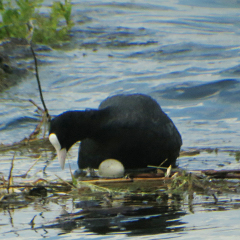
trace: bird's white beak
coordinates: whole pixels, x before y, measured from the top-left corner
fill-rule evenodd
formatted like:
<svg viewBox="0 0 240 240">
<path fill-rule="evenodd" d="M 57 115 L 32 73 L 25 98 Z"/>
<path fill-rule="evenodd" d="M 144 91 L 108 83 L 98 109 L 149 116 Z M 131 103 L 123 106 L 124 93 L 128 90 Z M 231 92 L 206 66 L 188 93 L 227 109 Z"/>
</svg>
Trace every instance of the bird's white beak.
<svg viewBox="0 0 240 240">
<path fill-rule="evenodd" d="M 61 148 L 61 146 L 57 137 L 56 134 L 52 133 L 49 136 L 49 140 L 54 147 L 56 149 L 59 162 L 62 169 L 64 169 L 66 156 L 67 153 L 66 148 Z"/>
</svg>

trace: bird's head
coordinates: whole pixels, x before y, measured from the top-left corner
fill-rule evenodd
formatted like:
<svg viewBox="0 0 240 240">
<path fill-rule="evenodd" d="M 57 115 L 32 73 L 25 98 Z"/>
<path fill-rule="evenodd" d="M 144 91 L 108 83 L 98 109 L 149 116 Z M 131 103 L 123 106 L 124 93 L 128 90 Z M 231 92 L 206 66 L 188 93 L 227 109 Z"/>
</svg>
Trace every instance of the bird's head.
<svg viewBox="0 0 240 240">
<path fill-rule="evenodd" d="M 65 112 L 51 120 L 50 125 L 49 136 L 49 140 L 56 150 L 59 162 L 62 169 L 64 169 L 67 152 L 76 141 L 74 134 L 74 126 L 73 122 L 74 120 L 72 112 Z"/>
</svg>

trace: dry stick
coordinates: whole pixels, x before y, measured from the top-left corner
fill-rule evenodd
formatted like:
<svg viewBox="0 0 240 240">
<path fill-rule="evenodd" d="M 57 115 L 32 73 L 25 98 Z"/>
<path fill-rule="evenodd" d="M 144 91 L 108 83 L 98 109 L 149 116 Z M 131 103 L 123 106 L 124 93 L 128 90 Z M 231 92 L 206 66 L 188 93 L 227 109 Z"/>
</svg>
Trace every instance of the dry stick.
<svg viewBox="0 0 240 240">
<path fill-rule="evenodd" d="M 13 188 L 32 188 L 37 186 L 34 184 L 19 184 L 17 185 L 11 185 L 8 187 Z M 71 187 L 72 189 L 72 185 L 70 184 L 66 185 L 68 184 L 62 185 L 55 185 L 57 186 L 50 184 L 48 185 L 43 185 L 43 187 L 48 188 L 61 188 L 59 189 L 69 187 Z M 0 185 L 0 189 L 3 189 L 1 188 L 5 189 L 7 187 L 3 186 Z"/>
<path fill-rule="evenodd" d="M 62 178 L 55 174 L 56 177 L 60 179 L 58 180 L 60 180 L 64 183 L 74 188 L 76 188 L 76 186 L 72 185 L 74 184 L 69 183 L 66 181 L 62 179 Z"/>
<path fill-rule="evenodd" d="M 44 109 L 43 109 L 34 102 L 33 100 L 29 99 L 29 103 L 30 102 L 35 106 L 36 106 L 38 110 L 42 113 L 42 119 L 41 121 L 37 126 L 34 131 L 30 134 L 29 138 L 30 140 L 32 136 L 34 136 L 37 131 L 40 130 L 40 129 L 43 124 L 44 128 L 43 133 L 43 138 L 45 138 L 46 129 L 46 125 L 44 123 L 46 122 L 46 118 L 48 118 L 45 113 Z"/>
<path fill-rule="evenodd" d="M 42 157 L 38 157 L 40 158 L 37 158 L 34 162 L 29 168 L 26 172 L 25 174 L 15 176 L 13 177 L 17 177 L 26 178 L 28 173 L 29 173 L 29 172 L 33 167 L 40 159 Z"/>
<path fill-rule="evenodd" d="M 35 224 L 34 221 L 37 215 L 35 215 L 30 222 L 29 225 L 31 225 L 31 228 L 34 228 Z"/>
<path fill-rule="evenodd" d="M 51 118 L 49 114 L 46 106 L 44 100 L 42 92 L 40 80 L 39 76 L 38 71 L 37 59 L 34 51 L 32 45 L 32 39 L 34 31 L 34 26 L 31 20 L 25 25 L 27 25 L 29 32 L 28 36 L 26 37 L 29 43 L 30 47 L 30 49 L 32 53 L 34 59 L 35 67 L 35 75 L 37 80 L 39 92 L 40 94 L 40 98 L 42 102 L 44 109 L 45 112 L 48 120 L 50 123 Z"/>
<path fill-rule="evenodd" d="M 37 109 L 43 113 L 44 111 L 41 107 L 36 104 L 32 99 L 29 99 L 29 103 L 30 101 L 35 107 L 36 105 Z"/>
<path fill-rule="evenodd" d="M 35 67 L 35 75 L 37 80 L 39 92 L 40 96 L 44 109 L 45 110 L 48 121 L 52 120 L 51 119 L 50 114 L 49 116 L 48 110 L 46 106 L 44 101 L 42 92 L 41 85 L 39 77 L 38 70 L 37 60 L 34 50 L 33 51 L 31 40 L 30 42 L 30 48 L 34 59 Z"/>
<path fill-rule="evenodd" d="M 11 186 L 12 184 L 12 172 L 14 164 L 15 155 L 15 151 L 12 159 L 11 164 L 11 165 L 8 178 L 8 182 L 7 191 L 9 195 L 10 184 Z"/>
</svg>

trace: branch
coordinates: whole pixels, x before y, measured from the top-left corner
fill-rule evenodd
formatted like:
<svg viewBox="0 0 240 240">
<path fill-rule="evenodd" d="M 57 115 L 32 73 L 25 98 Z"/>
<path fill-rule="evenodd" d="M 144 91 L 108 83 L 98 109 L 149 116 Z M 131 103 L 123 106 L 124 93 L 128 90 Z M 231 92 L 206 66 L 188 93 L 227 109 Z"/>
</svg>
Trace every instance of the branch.
<svg viewBox="0 0 240 240">
<path fill-rule="evenodd" d="M 27 23 L 27 26 L 29 30 L 29 35 L 28 33 L 27 40 L 28 40 L 30 45 L 30 49 L 32 53 L 34 59 L 35 67 L 35 75 L 37 80 L 39 92 L 41 101 L 43 105 L 46 116 L 49 122 L 51 121 L 51 118 L 48 112 L 48 110 L 45 104 L 44 98 L 43 97 L 41 85 L 39 76 L 38 71 L 37 59 L 34 51 L 32 45 L 32 38 L 34 30 L 34 26 L 31 20 Z"/>
<path fill-rule="evenodd" d="M 33 50 L 31 42 L 30 43 L 30 48 L 33 55 L 35 66 L 35 73 L 38 85 L 38 86 L 40 97 L 41 100 L 46 114 L 48 121 L 52 120 L 51 119 L 50 114 L 49 116 L 48 110 L 45 104 L 45 102 L 43 97 L 41 85 L 39 77 L 38 70 L 37 60 L 34 50 Z"/>
</svg>

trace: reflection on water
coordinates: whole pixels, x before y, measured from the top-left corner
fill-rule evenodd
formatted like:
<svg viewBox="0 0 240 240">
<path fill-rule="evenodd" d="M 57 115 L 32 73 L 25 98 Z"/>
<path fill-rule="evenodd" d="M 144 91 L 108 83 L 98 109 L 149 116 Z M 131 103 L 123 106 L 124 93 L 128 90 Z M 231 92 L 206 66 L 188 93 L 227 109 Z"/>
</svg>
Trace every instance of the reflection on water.
<svg viewBox="0 0 240 240">
<path fill-rule="evenodd" d="M 201 1 L 197 0 L 163 1 L 100 1 L 74 0 L 73 17 L 75 24 L 70 45 L 64 45 L 61 49 L 49 51 L 37 51 L 38 58 L 41 62 L 40 73 L 44 96 L 51 114 L 56 115 L 66 110 L 92 108 L 97 108 L 100 102 L 107 97 L 119 93 L 144 93 L 153 96 L 173 120 L 183 137 L 183 150 L 200 149 L 200 155 L 179 157 L 179 167 L 189 170 L 206 169 L 239 169 L 239 160 L 236 153 L 239 149 L 240 123 L 239 48 L 240 37 L 239 24 L 239 9 L 240 5 L 238 1 Z M 226 237 L 235 240 L 240 227 L 235 224 L 239 221 L 238 207 L 239 196 L 233 197 L 232 206 L 229 199 L 222 200 L 221 205 L 215 203 L 208 196 L 196 195 L 194 201 L 200 200 L 193 206 L 194 214 L 189 210 L 188 200 L 181 199 L 177 207 L 168 203 L 162 206 L 156 200 L 135 204 L 125 204 L 111 211 L 103 208 L 86 210 L 75 209 L 75 200 L 68 198 L 61 202 L 45 199 L 37 199 L 26 207 L 23 199 L 22 205 L 1 207 L 2 215 L 0 222 L 2 226 L 1 235 L 5 238 L 20 236 L 26 238 L 33 235 L 37 238 L 50 236 L 55 239 L 93 238 L 99 239 L 116 237 L 135 236 L 146 239 L 172 238 L 193 239 L 199 232 L 199 239 L 208 239 Z M 40 104 L 35 76 L 31 73 L 17 85 L 0 94 L 0 143 L 10 143 L 22 140 L 32 132 L 40 118 L 34 107 L 27 99 L 31 99 Z M 37 153 L 30 147 L 0 152 L 1 172 L 7 178 L 11 160 L 15 154 L 14 175 L 23 175 L 38 157 L 38 162 L 28 174 L 28 179 L 43 178 L 55 179 L 57 173 L 66 180 L 72 178 L 68 170 L 61 172 L 57 161 L 50 162 L 47 168 L 44 167 L 55 157 L 44 143 L 39 143 L 41 150 Z M 78 146 L 74 145 L 67 159 L 73 170 L 77 168 L 76 163 Z M 19 64 L 27 63 L 33 59 L 19 59 Z M 65 207 L 66 220 L 59 212 Z M 72 233 L 58 235 L 64 229 Z M 34 228 L 29 224 L 35 215 Z M 47 2 L 42 11 L 48 12 Z M 211 202 L 211 207 L 206 207 L 205 203 Z M 214 150 L 211 154 L 206 149 Z M 214 229 L 221 229 L 221 233 Z"/>
<path fill-rule="evenodd" d="M 138 205 L 130 205 L 108 208 L 98 208 L 90 207 L 83 209 L 78 212 L 70 214 L 66 212 L 61 217 L 60 215 L 57 223 L 49 225 L 49 224 L 43 226 L 42 228 L 60 228 L 64 232 L 69 232 L 75 229 L 80 228 L 84 230 L 84 232 L 92 232 L 98 234 L 108 234 L 122 232 L 130 236 L 139 235 L 160 234 L 158 233 L 177 232 L 183 230 L 182 224 L 180 217 L 186 214 L 180 209 L 180 201 L 177 206 L 172 205 L 168 206 L 163 204 L 158 204 L 155 202 L 152 203 L 143 199 Z"/>
<path fill-rule="evenodd" d="M 8 239 L 15 236 L 21 237 L 30 236 L 35 238 L 61 236 L 65 239 L 76 239 L 81 236 L 82 240 L 91 237 L 95 238 L 106 239 L 115 235 L 121 239 L 125 237 L 135 237 L 147 239 L 169 238 L 182 237 L 183 240 L 186 234 L 191 239 L 195 234 L 193 230 L 198 230 L 205 236 L 212 233 L 217 234 L 216 229 L 223 231 L 231 230 L 235 238 L 239 227 L 239 215 L 235 213 L 233 218 L 228 214 L 232 212 L 237 213 L 240 207 L 238 195 L 217 193 L 209 192 L 207 196 L 200 193 L 196 193 L 191 197 L 190 195 L 162 194 L 160 190 L 154 193 L 125 194 L 121 195 L 117 194 L 111 195 L 107 193 L 93 193 L 77 195 L 65 194 L 61 196 L 55 193 L 55 197 L 50 195 L 45 198 L 38 197 L 24 198 L 5 206 L 2 210 L 2 225 L 5 226 L 1 231 L 1 235 Z M 24 219 L 20 216 L 24 214 Z"/>
</svg>

